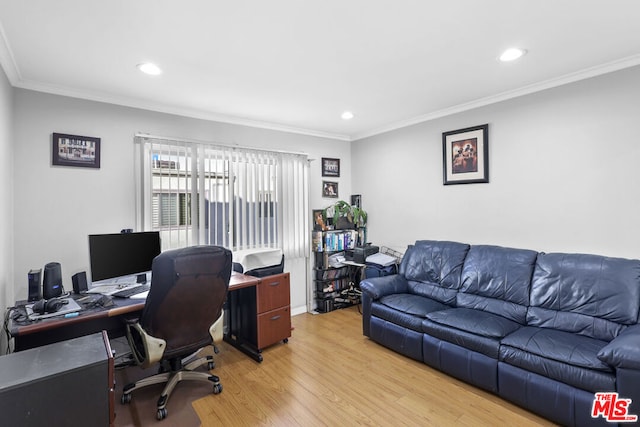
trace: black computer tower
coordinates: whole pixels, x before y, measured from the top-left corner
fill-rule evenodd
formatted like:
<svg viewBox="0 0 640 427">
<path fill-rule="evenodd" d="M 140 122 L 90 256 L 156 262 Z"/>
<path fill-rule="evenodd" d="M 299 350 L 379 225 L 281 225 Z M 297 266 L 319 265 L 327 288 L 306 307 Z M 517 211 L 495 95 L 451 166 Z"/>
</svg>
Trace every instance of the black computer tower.
<svg viewBox="0 0 640 427">
<path fill-rule="evenodd" d="M 105 333 L 94 334 L 10 354 L 0 357 L 0 424 L 8 426 L 63 426 L 67 427 L 106 426 L 112 423 L 114 418 L 113 397 L 113 359 Z"/>
</svg>

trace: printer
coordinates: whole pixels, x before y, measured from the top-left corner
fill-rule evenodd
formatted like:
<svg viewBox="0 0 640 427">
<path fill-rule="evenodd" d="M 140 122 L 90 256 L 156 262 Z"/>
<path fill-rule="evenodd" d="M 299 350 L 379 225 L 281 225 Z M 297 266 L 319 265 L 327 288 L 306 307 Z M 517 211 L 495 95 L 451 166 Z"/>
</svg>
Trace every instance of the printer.
<svg viewBox="0 0 640 427">
<path fill-rule="evenodd" d="M 371 255 L 379 252 L 379 247 L 369 244 L 364 245 L 366 246 L 360 246 L 350 250 L 345 251 L 345 256 L 346 260 L 356 262 L 354 263 L 364 264 L 367 257 Z"/>
<path fill-rule="evenodd" d="M 233 270 L 240 273 L 257 277 L 263 277 L 282 273 L 284 270 L 284 257 L 282 249 L 278 248 L 264 248 L 262 249 L 251 249 L 247 250 L 233 251 Z"/>
</svg>

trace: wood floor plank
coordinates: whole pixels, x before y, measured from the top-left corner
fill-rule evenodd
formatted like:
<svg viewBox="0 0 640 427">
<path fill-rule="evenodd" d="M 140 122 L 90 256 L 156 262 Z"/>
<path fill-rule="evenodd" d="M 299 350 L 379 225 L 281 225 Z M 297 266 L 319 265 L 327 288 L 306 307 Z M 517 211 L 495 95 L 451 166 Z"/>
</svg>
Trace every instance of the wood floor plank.
<svg viewBox="0 0 640 427">
<path fill-rule="evenodd" d="M 292 318 L 294 330 L 288 344 L 279 344 L 263 350 L 264 361 L 259 364 L 225 343 L 220 344 L 221 352 L 215 356 L 216 366 L 213 372 L 221 378 L 223 393 L 216 395 L 208 395 L 192 403 L 204 426 L 325 426 L 362 425 L 375 426 L 404 425 L 437 426 L 446 425 L 493 426 L 497 425 L 548 426 L 553 424 L 497 397 L 437 371 L 420 362 L 404 357 L 364 337 L 362 333 L 362 319 L 355 307 L 319 315 L 303 314 Z"/>
</svg>

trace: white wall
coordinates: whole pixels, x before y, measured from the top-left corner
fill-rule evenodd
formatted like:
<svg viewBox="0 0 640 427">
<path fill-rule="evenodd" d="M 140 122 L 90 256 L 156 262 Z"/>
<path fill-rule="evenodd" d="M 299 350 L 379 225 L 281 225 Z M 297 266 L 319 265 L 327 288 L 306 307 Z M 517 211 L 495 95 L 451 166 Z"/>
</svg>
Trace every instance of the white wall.
<svg viewBox="0 0 640 427">
<path fill-rule="evenodd" d="M 135 200 L 133 150 L 133 137 L 137 132 L 238 145 L 288 151 L 306 152 L 315 160 L 311 164 L 311 208 L 330 205 L 330 200 L 321 198 L 321 183 L 320 160 L 321 156 L 341 158 L 345 166 L 350 164 L 350 147 L 346 142 L 195 119 L 18 89 L 15 92 L 15 160 L 14 164 L 15 200 L 15 272 L 18 279 L 15 286 L 16 298 L 25 298 L 27 293 L 26 276 L 29 269 L 40 268 L 48 262 L 55 261 L 62 263 L 64 286 L 71 289 L 71 276 L 78 271 L 89 270 L 87 234 L 117 232 L 123 228 L 135 228 Z M 101 137 L 101 169 L 89 169 L 51 166 L 51 136 L 52 132 Z M 291 298 L 292 310 L 304 309 L 306 302 L 306 263 L 292 262 L 285 266 L 291 273 L 292 291 Z M 347 176 L 340 179 L 341 190 L 349 194 L 351 183 Z"/>
<path fill-rule="evenodd" d="M 0 66 L 0 308 L 4 314 L 4 307 L 13 305 L 15 298 L 14 293 L 13 254 L 13 160 L 13 114 L 12 110 L 13 98 L 13 90 L 8 81 L 4 72 Z M 6 347 L 6 338 L 3 333 L 0 339 L 0 354 L 4 354 Z"/>
<path fill-rule="evenodd" d="M 636 215 L 640 210 L 640 132 L 640 66 L 408 127 L 352 143 L 353 175 L 353 191 L 363 195 L 363 206 L 369 213 L 369 238 L 375 243 L 403 250 L 417 239 L 455 240 L 476 244 L 493 244 L 547 251 L 585 252 L 632 258 L 639 258 L 640 224 Z M 442 186 L 442 132 L 478 125 L 489 123 L 489 184 L 454 185 Z"/>
</svg>

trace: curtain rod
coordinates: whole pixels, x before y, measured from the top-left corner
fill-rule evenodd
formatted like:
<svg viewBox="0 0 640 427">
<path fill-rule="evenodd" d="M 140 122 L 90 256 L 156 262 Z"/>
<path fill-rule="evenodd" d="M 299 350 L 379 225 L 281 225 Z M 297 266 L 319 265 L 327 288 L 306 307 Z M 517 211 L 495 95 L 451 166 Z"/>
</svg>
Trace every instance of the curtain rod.
<svg viewBox="0 0 640 427">
<path fill-rule="evenodd" d="M 133 137 L 144 139 L 153 139 L 171 142 L 182 142 L 202 144 L 213 145 L 228 148 L 233 148 L 267 152 L 271 153 L 288 154 L 299 155 L 308 157 L 308 153 L 279 150 L 274 150 L 236 145 L 226 144 L 213 141 L 206 141 L 184 138 L 167 137 L 154 135 L 143 133 L 136 133 Z"/>
</svg>

